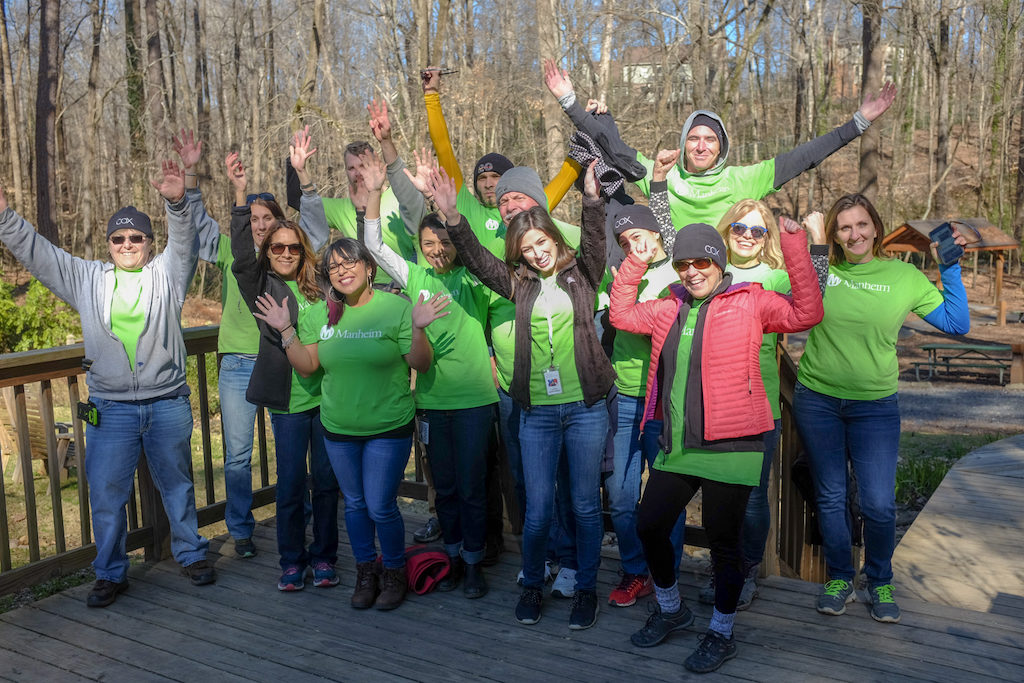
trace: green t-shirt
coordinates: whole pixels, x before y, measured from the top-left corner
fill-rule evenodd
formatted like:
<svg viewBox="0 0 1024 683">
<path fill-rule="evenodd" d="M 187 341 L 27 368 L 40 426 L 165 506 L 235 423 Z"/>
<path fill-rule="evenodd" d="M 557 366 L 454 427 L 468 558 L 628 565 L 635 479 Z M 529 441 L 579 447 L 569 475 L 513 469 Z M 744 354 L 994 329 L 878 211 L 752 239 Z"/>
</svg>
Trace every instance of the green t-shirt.
<svg viewBox="0 0 1024 683">
<path fill-rule="evenodd" d="M 128 356 L 129 366 L 134 374 L 136 366 L 136 352 L 138 340 L 145 326 L 146 314 L 141 302 L 143 271 L 129 271 L 115 268 L 115 285 L 110 310 L 112 331 L 121 341 Z"/>
<path fill-rule="evenodd" d="M 570 297 L 558 284 L 555 276 L 541 278 L 541 288 L 531 313 L 531 357 L 530 402 L 535 405 L 555 405 L 584 400 L 575 361 L 574 328 L 574 315 Z M 545 374 L 552 366 L 558 370 L 563 392 L 548 396 Z"/>
<path fill-rule="evenodd" d="M 504 259 L 506 226 L 502 221 L 498 207 L 487 208 L 481 203 L 467 184 L 463 184 L 457 195 L 457 208 L 460 214 L 465 217 L 475 235 L 482 245 L 500 259 Z"/>
<path fill-rule="evenodd" d="M 909 312 L 925 317 L 943 303 L 942 294 L 913 264 L 876 258 L 862 264 L 845 263 L 830 267 L 824 302 L 824 319 L 811 329 L 805 350 L 799 364 L 798 378 L 801 383 L 816 392 L 843 399 L 874 400 L 896 393 L 898 384 L 897 335 Z"/>
<path fill-rule="evenodd" d="M 320 405 L 321 401 L 321 385 L 323 377 L 322 367 L 309 377 L 303 377 L 293 369 L 289 401 L 289 407 L 287 411 L 280 411 L 269 409 L 271 413 L 279 413 L 286 412 L 290 414 L 305 411 Z M 327 314 L 326 305 L 324 301 L 310 302 L 301 293 L 296 282 L 287 280 L 287 284 L 298 307 L 298 324 L 296 328 L 297 333 L 304 325 L 312 329 L 319 329 L 327 324 Z M 299 342 L 310 344 L 316 340 L 304 341 L 300 333 Z"/>
<path fill-rule="evenodd" d="M 484 332 L 490 291 L 464 267 L 460 266 L 441 276 L 432 270 L 409 262 L 406 295 L 415 302 L 422 292 L 425 299 L 440 291 L 452 296 L 452 301 L 445 310 L 449 315 L 437 319 L 425 329 L 433 348 L 434 361 L 428 371 L 417 375 L 415 398 L 418 409 L 452 410 L 477 407 L 498 402 Z"/>
<path fill-rule="evenodd" d="M 679 341 L 676 372 L 670 389 L 671 449 L 669 453 L 660 452 L 654 466 L 660 470 L 696 476 L 720 482 L 753 486 L 759 485 L 763 458 L 763 452 L 723 452 L 700 449 L 687 449 L 683 447 L 685 432 L 684 408 L 686 399 L 687 378 L 694 331 L 700 306 L 704 305 L 706 299 L 691 307 Z"/>
<path fill-rule="evenodd" d="M 764 333 L 759 354 L 759 360 L 762 378 L 771 407 L 773 419 L 778 420 L 781 416 L 779 397 L 779 378 L 776 354 L 777 333 Z M 727 265 L 726 272 L 733 273 L 733 282 L 737 284 L 748 282 L 760 283 L 765 290 L 788 294 L 791 290 L 788 273 L 780 269 L 773 269 L 762 262 L 750 268 L 737 268 L 731 264 Z"/>
<path fill-rule="evenodd" d="M 387 292 L 375 291 L 370 301 L 359 307 L 345 307 L 343 315 L 335 326 L 322 325 L 318 327 L 307 319 L 300 327 L 300 338 L 304 344 L 318 342 L 319 362 L 324 371 L 322 386 L 321 420 L 325 428 L 332 433 L 354 436 L 370 436 L 393 430 L 408 424 L 415 417 L 415 406 L 410 387 L 410 371 L 404 357 L 411 349 L 412 334 L 411 315 L 412 304 L 403 298 Z"/>
<path fill-rule="evenodd" d="M 652 342 L 650 337 L 617 330 L 615 335 L 611 361 L 617 376 L 615 383 L 621 393 L 635 397 L 645 396 L 647 375 L 649 367 Z M 638 302 L 650 301 L 667 295 L 669 284 L 680 282 L 678 275 L 672 266 L 671 259 L 667 258 L 661 262 L 649 266 L 642 279 L 638 291 Z"/>
<path fill-rule="evenodd" d="M 389 187 L 382 193 L 380 210 L 383 242 L 394 251 L 408 261 L 417 262 L 416 246 L 411 235 L 407 231 L 399 210 L 399 205 L 393 190 Z M 358 221 L 356 209 L 350 198 L 321 198 L 329 228 L 338 230 L 343 236 L 354 239 L 358 239 Z"/>
<path fill-rule="evenodd" d="M 760 199 L 774 192 L 775 160 L 769 159 L 749 166 L 727 166 L 706 175 L 692 175 L 681 169 L 679 164 L 674 165 L 667 175 L 668 196 L 672 221 L 677 229 L 693 223 L 706 223 L 714 226 L 732 205 L 743 198 Z M 645 196 L 650 196 L 650 180 L 654 162 L 638 152 L 637 158 L 647 169 L 647 175 L 636 183 Z"/>
<path fill-rule="evenodd" d="M 233 259 L 230 236 L 221 235 L 219 239 L 216 265 L 222 274 L 222 313 L 218 336 L 218 352 L 222 354 L 228 353 L 239 354 L 258 354 L 259 342 L 260 335 L 256 320 L 243 299 L 234 274 L 231 269 Z"/>
<path fill-rule="evenodd" d="M 515 330 L 515 303 L 495 293 L 491 290 L 487 290 L 489 294 L 488 321 L 490 328 L 490 340 L 493 351 L 496 371 L 499 384 L 504 391 L 508 392 L 511 382 L 514 364 Z"/>
</svg>

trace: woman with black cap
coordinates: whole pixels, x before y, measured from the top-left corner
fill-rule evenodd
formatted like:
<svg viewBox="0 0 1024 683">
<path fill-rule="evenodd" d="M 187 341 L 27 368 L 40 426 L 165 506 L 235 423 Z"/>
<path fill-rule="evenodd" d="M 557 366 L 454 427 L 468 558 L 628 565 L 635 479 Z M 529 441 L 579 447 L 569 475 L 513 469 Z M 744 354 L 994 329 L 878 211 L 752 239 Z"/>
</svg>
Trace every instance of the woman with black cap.
<svg viewBox="0 0 1024 683">
<path fill-rule="evenodd" d="M 639 647 L 659 644 L 670 632 L 691 625 L 694 616 L 680 600 L 669 532 L 698 488 L 703 492 L 703 509 L 715 512 L 704 516 L 716 581 L 715 608 L 708 632 L 684 664 L 689 671 L 711 672 L 737 653 L 731 629 L 743 580 L 740 532 L 750 491 L 760 480 L 764 433 L 773 427 L 772 414 L 760 374 L 758 356 L 763 332 L 794 332 L 809 329 L 823 317 L 821 297 L 803 233 L 792 223 L 795 232 L 781 236 L 793 292 L 790 298 L 749 283 L 734 286 L 731 273 L 726 273 L 726 247 L 719 233 L 708 224 L 691 224 L 678 233 L 673 249 L 673 266 L 680 278 L 665 298 L 637 303 L 638 286 L 652 258 L 629 254 L 618 272 L 611 294 L 611 323 L 620 330 L 653 337 L 643 423 L 661 416 L 663 424 L 658 453 L 637 513 L 637 529 L 653 579 L 659 609 L 630 640 Z"/>
</svg>

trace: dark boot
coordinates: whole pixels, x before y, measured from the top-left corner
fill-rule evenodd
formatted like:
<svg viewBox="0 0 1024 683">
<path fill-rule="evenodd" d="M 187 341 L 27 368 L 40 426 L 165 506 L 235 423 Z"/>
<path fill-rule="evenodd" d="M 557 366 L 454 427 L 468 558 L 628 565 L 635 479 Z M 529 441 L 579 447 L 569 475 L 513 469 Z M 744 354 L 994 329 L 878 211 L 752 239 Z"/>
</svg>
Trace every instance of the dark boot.
<svg viewBox="0 0 1024 683">
<path fill-rule="evenodd" d="M 465 575 L 463 589 L 465 597 L 471 599 L 480 598 L 487 594 L 488 588 L 481 565 L 482 563 L 465 565 Z"/>
<path fill-rule="evenodd" d="M 464 562 L 460 556 L 449 557 L 450 563 L 450 569 L 448 573 L 437 585 L 438 592 L 448 592 L 452 591 L 457 587 L 463 576 L 465 566 Z"/>
<path fill-rule="evenodd" d="M 381 592 L 375 605 L 378 610 L 391 610 L 397 608 L 404 600 L 408 586 L 408 581 L 406 567 L 396 569 L 384 568 L 381 580 Z"/>
<path fill-rule="evenodd" d="M 351 599 L 351 607 L 358 609 L 367 609 L 373 606 L 380 592 L 378 576 L 374 562 L 357 563 L 357 573 L 355 589 Z"/>
</svg>

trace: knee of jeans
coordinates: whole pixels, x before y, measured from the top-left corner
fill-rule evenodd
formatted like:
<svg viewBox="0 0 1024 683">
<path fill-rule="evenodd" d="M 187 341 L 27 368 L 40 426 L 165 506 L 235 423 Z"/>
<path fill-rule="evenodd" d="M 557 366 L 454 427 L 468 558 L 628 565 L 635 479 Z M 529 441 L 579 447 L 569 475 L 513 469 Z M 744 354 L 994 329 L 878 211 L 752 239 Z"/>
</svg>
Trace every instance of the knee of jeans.
<svg viewBox="0 0 1024 683">
<path fill-rule="evenodd" d="M 878 522 L 890 522 L 895 519 L 895 502 L 894 495 L 890 492 L 887 493 L 882 491 L 870 492 L 861 490 L 859 493 L 859 501 L 861 509 L 861 513 L 866 520 Z"/>
<path fill-rule="evenodd" d="M 383 502 L 373 506 L 367 506 L 367 510 L 370 518 L 374 523 L 380 525 L 392 523 L 402 518 L 396 500 L 392 500 Z"/>
</svg>

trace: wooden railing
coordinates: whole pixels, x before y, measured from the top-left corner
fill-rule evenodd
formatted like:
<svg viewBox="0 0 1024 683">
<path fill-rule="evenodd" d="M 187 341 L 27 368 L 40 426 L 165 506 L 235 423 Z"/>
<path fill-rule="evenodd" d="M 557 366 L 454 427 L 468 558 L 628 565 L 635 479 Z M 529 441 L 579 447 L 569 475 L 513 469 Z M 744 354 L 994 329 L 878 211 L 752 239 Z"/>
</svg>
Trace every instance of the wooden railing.
<svg viewBox="0 0 1024 683">
<path fill-rule="evenodd" d="M 73 409 L 83 394 L 82 344 L 51 349 L 0 355 L 0 388 L 13 388 L 15 453 L 4 452 L 5 473 L 11 470 L 11 460 L 17 458 L 20 477 L 8 487 L 6 476 L 0 489 L 0 596 L 88 566 L 94 557 L 84 462 L 85 448 L 83 423 L 74 416 Z M 763 573 L 793 575 L 815 582 L 824 579 L 824 564 L 819 547 L 809 544 L 812 533 L 809 510 L 789 477 L 800 446 L 791 411 L 795 366 L 781 344 L 779 349 L 782 407 L 782 437 L 772 474 L 768 500 L 773 501 L 772 530 L 762 569 Z M 203 473 L 196 483 L 199 527 L 224 520 L 225 501 L 216 494 L 211 434 L 210 388 L 207 381 L 209 364 L 216 363 L 217 326 L 190 328 L 185 333 L 187 354 L 195 363 L 199 380 L 191 385 L 198 408 L 198 428 L 202 449 Z M 137 487 L 128 504 L 128 551 L 144 549 L 147 562 L 169 557 L 169 528 L 143 456 L 138 469 Z M 254 492 L 254 508 L 274 502 L 275 490 L 268 468 L 268 423 L 262 410 L 258 412 L 256 435 L 258 442 L 256 458 L 260 475 L 260 485 Z M 42 547 L 33 460 L 44 459 L 52 520 L 53 542 Z M 77 534 L 69 534 L 64 522 L 65 502 L 61 498 L 64 465 L 77 468 Z M 57 406 L 71 420 L 69 461 L 61 463 L 55 427 L 55 383 L 61 399 Z M 11 550 L 12 530 L 16 521 L 24 527 L 29 562 L 13 566 Z M 403 481 L 400 495 L 426 500 L 426 486 L 417 461 L 414 480 Z M 19 490 L 24 496 L 24 520 L 11 520 L 7 499 Z M 690 526 L 687 531 L 687 544 L 707 547 L 704 528 Z M 45 449 L 33 449 L 32 430 L 45 434 Z M 31 401 L 38 401 L 38 414 L 31 412 Z M 217 467 L 222 467 L 224 453 L 218 453 Z M 42 424 L 30 424 L 30 415 Z"/>
<path fill-rule="evenodd" d="M 5 475 L 0 488 L 0 596 L 88 566 L 94 557 L 85 466 L 85 441 L 83 423 L 74 415 L 74 407 L 84 394 L 83 345 L 77 344 L 57 348 L 0 355 L 0 388 L 13 393 L 14 414 L 7 432 L 13 432 L 8 447 L 3 449 L 4 475 L 11 473 L 16 459 L 18 478 L 9 484 Z M 198 409 L 197 434 L 193 433 L 193 446 L 199 438 L 202 448 L 202 476 L 195 480 L 199 527 L 208 526 L 224 519 L 225 500 L 217 494 L 214 474 L 223 464 L 223 452 L 218 453 L 216 466 L 212 449 L 210 391 L 216 392 L 216 372 L 207 386 L 208 368 L 216 364 L 217 326 L 190 328 L 185 331 L 186 353 L 196 366 L 198 381 L 190 383 Z M 136 486 L 128 504 L 128 551 L 144 549 L 146 561 L 156 561 L 169 556 L 169 527 L 143 456 L 140 460 Z M 256 432 L 258 444 L 256 460 L 260 474 L 259 486 L 254 491 L 254 508 L 274 503 L 275 489 L 268 467 L 268 422 L 263 411 L 258 411 Z M 43 520 L 48 533 L 52 521 L 53 542 L 42 542 L 37 481 L 46 480 L 51 518 Z M 62 462 L 56 434 L 55 407 L 71 424 L 69 456 Z M 77 469 L 76 483 L 64 488 L 77 490 L 77 500 L 70 505 L 61 499 L 65 466 Z M 402 495 L 426 499 L 425 486 L 417 468 L 417 481 L 403 481 Z M 14 566 L 11 549 L 12 540 L 27 546 L 28 562 Z M 65 529 L 65 509 L 76 510 L 79 521 L 74 530 Z M 24 496 L 24 510 L 13 520 L 8 502 Z M 35 477 L 33 463 L 41 460 L 46 463 L 43 478 Z M 41 432 L 45 437 L 44 446 L 36 439 Z M 22 538 L 11 536 L 23 532 Z"/>
</svg>

